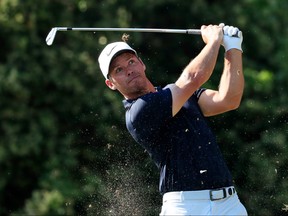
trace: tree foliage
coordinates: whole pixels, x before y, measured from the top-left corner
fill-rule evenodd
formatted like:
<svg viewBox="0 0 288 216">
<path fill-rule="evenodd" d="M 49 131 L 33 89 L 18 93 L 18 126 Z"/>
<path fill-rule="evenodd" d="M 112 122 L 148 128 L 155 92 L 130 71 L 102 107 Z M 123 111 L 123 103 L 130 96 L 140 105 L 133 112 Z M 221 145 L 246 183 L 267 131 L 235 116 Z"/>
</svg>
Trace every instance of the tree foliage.
<svg viewBox="0 0 288 216">
<path fill-rule="evenodd" d="M 120 40 L 122 33 L 110 32 L 58 32 L 53 45 L 49 48 L 45 43 L 45 38 L 52 26 L 104 27 L 195 28 L 200 28 L 202 24 L 217 24 L 222 22 L 239 27 L 243 32 L 244 68 L 246 84 L 242 104 L 238 110 L 210 118 L 210 122 L 216 134 L 225 157 L 234 177 L 239 196 L 251 215 L 285 215 L 284 204 L 288 204 L 288 153 L 287 142 L 288 126 L 287 91 L 285 87 L 288 80 L 287 50 L 288 46 L 287 12 L 288 2 L 284 1 L 254 0 L 245 0 L 240 2 L 199 0 L 189 1 L 164 0 L 154 1 L 116 1 L 112 0 L 38 1 L 1 0 L 0 5 L 0 154 L 0 214 L 53 215 L 156 215 L 160 212 L 161 198 L 157 191 L 158 172 L 144 150 L 133 141 L 126 130 L 121 95 L 108 89 L 99 70 L 97 60 L 99 53 L 106 43 Z M 130 44 L 136 49 L 147 67 L 147 75 L 155 85 L 163 85 L 175 81 L 187 63 L 200 51 L 204 44 L 199 36 L 174 34 L 130 33 Z M 217 88 L 223 62 L 221 52 L 214 73 L 205 87 Z"/>
</svg>

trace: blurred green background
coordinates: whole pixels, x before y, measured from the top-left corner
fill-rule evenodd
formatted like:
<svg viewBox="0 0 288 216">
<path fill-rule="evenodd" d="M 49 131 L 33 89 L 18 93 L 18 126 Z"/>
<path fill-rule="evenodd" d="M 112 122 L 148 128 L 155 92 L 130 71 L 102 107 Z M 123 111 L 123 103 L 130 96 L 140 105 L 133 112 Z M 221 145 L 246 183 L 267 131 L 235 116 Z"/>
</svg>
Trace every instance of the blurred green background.
<svg viewBox="0 0 288 216">
<path fill-rule="evenodd" d="M 242 103 L 238 110 L 214 117 L 209 120 L 216 134 L 221 148 L 233 175 L 239 196 L 251 215 L 286 215 L 285 206 L 288 202 L 288 144 L 287 140 L 288 128 L 287 90 L 288 78 L 288 0 L 245 0 L 241 1 L 215 0 L 157 0 L 137 0 L 133 1 L 101 0 L 90 1 L 86 0 L 41 0 L 0 0 L 0 215 L 158 215 L 161 207 L 161 198 L 158 192 L 158 171 L 144 150 L 132 140 L 126 129 L 121 95 L 107 88 L 98 67 L 97 57 L 106 43 L 121 40 L 122 32 L 58 32 L 53 45 L 48 47 L 44 41 L 51 28 L 57 26 L 90 27 L 135 27 L 158 28 L 200 28 L 202 24 L 218 24 L 222 22 L 239 27 L 243 31 L 244 69 L 246 81 L 245 91 Z M 196 56 L 204 45 L 200 36 L 174 34 L 130 33 L 129 43 L 135 48 L 147 67 L 147 75 L 156 86 L 162 86 L 175 81 L 187 63 Z M 222 47 L 215 71 L 206 87 L 217 88 L 222 69 L 224 52 Z"/>
</svg>

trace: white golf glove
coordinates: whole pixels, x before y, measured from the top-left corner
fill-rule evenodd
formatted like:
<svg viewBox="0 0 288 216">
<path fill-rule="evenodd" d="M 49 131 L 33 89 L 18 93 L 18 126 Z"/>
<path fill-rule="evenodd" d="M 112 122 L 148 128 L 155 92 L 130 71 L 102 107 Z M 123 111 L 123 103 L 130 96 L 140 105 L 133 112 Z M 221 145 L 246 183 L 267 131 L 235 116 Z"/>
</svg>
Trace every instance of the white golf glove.
<svg viewBox="0 0 288 216">
<path fill-rule="evenodd" d="M 234 48 L 239 50 L 243 52 L 241 46 L 243 39 L 242 32 L 236 27 L 225 25 L 222 23 L 218 26 L 223 27 L 223 32 L 224 36 L 223 37 L 222 44 L 224 47 L 226 52 L 229 50 Z"/>
</svg>

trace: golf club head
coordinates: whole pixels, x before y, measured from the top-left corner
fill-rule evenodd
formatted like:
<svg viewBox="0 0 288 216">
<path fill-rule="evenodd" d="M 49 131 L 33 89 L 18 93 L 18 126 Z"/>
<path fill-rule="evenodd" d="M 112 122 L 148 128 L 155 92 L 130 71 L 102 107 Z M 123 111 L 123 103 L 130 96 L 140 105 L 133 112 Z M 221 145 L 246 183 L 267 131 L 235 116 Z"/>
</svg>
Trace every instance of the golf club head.
<svg viewBox="0 0 288 216">
<path fill-rule="evenodd" d="M 56 35 L 58 29 L 56 28 L 52 28 L 50 32 L 49 33 L 46 38 L 46 42 L 48 46 L 52 45 L 53 42 Z"/>
</svg>

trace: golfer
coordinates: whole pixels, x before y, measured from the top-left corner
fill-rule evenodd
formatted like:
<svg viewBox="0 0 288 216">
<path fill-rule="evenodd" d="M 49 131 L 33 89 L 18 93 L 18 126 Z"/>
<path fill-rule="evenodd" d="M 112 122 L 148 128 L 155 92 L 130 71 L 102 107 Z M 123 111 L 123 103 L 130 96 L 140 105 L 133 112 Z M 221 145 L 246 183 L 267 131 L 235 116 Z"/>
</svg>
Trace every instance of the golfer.
<svg viewBox="0 0 288 216">
<path fill-rule="evenodd" d="M 123 102 L 126 112 L 126 125 L 131 135 L 139 144 L 145 148 L 159 169 L 160 173 L 159 191 L 163 196 L 163 203 L 160 215 L 247 215 L 246 209 L 239 200 L 229 171 L 217 144 L 216 139 L 206 121 L 205 117 L 217 115 L 238 108 L 243 94 L 244 82 L 242 67 L 242 33 L 237 27 L 221 25 L 202 25 L 201 34 L 205 45 L 201 51 L 185 68 L 175 83 L 171 83 L 163 88 L 154 86 L 148 79 L 145 74 L 146 67 L 135 51 L 125 42 L 116 42 L 108 44 L 103 50 L 98 59 L 101 71 L 106 79 L 105 83 L 110 89 L 119 91 L 125 98 Z M 213 72 L 221 45 L 225 47 L 224 67 L 218 90 L 206 89 L 201 87 L 209 78 Z"/>
</svg>

